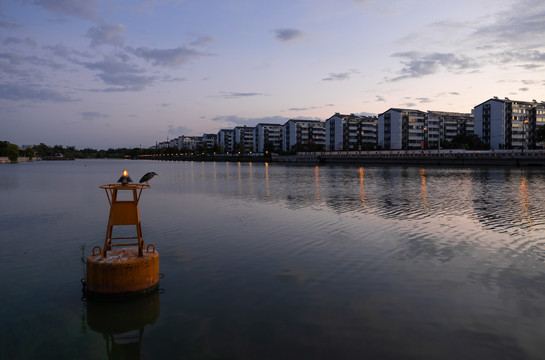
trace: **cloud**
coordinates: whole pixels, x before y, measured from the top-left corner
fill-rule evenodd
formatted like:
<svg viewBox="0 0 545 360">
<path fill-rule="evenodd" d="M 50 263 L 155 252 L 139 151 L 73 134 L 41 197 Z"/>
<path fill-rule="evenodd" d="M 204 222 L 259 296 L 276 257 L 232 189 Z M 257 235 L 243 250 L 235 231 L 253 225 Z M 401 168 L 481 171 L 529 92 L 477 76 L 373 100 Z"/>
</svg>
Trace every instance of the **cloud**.
<svg viewBox="0 0 545 360">
<path fill-rule="evenodd" d="M 518 65 L 521 67 L 527 70 L 531 70 L 543 67 L 543 65 L 535 64 L 526 64 L 522 65 Z"/>
<path fill-rule="evenodd" d="M 0 99 L 16 101 L 22 101 L 26 100 L 38 102 L 53 102 L 55 103 L 77 101 L 76 100 L 62 94 L 49 88 L 46 89 L 36 84 L 0 84 Z"/>
<path fill-rule="evenodd" d="M 104 118 L 109 117 L 105 114 L 91 111 L 85 111 L 78 114 L 81 115 L 84 120 L 89 121 L 93 121 L 100 118 Z"/>
<path fill-rule="evenodd" d="M 416 104 L 412 102 L 408 102 L 404 104 L 401 105 L 403 105 L 410 108 L 413 107 L 417 106 L 416 105 Z"/>
<path fill-rule="evenodd" d="M 91 39 L 91 45 L 96 46 L 104 44 L 120 46 L 124 44 L 124 39 L 122 35 L 126 30 L 126 27 L 120 24 L 102 24 L 97 26 L 91 27 L 88 31 L 86 36 Z"/>
<path fill-rule="evenodd" d="M 181 82 L 187 81 L 187 78 L 183 77 L 173 77 L 169 75 L 166 75 L 161 78 L 161 81 L 168 82 L 172 83 Z"/>
<path fill-rule="evenodd" d="M 4 40 L 2 44 L 5 45 L 16 45 L 23 44 L 27 45 L 31 47 L 35 47 L 38 45 L 37 44 L 36 40 L 32 37 L 27 37 L 24 39 L 13 37 L 9 37 Z"/>
<path fill-rule="evenodd" d="M 90 20 L 95 20 L 97 16 L 97 8 L 101 0 L 33 0 L 32 3 L 37 6 L 39 6 L 50 12 L 55 14 Z"/>
<path fill-rule="evenodd" d="M 330 72 L 329 77 L 321 79 L 324 81 L 337 81 L 348 80 L 350 77 L 351 73 L 350 72 L 347 72 L 343 73 L 331 73 Z"/>
<path fill-rule="evenodd" d="M 288 109 L 288 111 L 305 111 L 318 109 L 322 108 L 319 106 L 313 106 L 309 107 L 293 107 Z M 323 105 L 326 106 L 335 106 L 333 105 Z"/>
<path fill-rule="evenodd" d="M 20 64 L 24 57 L 18 54 L 12 53 L 0 53 L 0 59 L 4 59 L 7 60 L 10 64 L 15 65 Z"/>
<path fill-rule="evenodd" d="M 242 98 L 258 96 L 265 96 L 267 95 L 263 93 L 251 92 L 221 92 L 223 98 L 230 99 Z"/>
<path fill-rule="evenodd" d="M 227 116 L 217 116 L 211 119 L 212 120 L 218 122 L 222 122 L 226 124 L 226 126 L 234 125 L 235 126 L 254 126 L 260 123 L 283 124 L 289 120 L 289 118 L 278 116 L 267 117 L 255 118 L 242 118 L 235 115 L 231 115 Z"/>
<path fill-rule="evenodd" d="M 505 63 L 528 62 L 545 62 L 545 53 L 538 50 L 520 50 L 516 51 L 507 51 L 495 53 L 494 55 L 499 63 Z"/>
<path fill-rule="evenodd" d="M 412 78 L 419 78 L 428 75 L 434 74 L 444 69 L 453 72 L 461 72 L 467 69 L 474 69 L 480 67 L 477 63 L 471 59 L 463 55 L 457 55 L 450 53 L 439 53 L 423 54 L 413 51 L 409 51 L 407 52 L 400 52 L 390 55 L 393 57 L 397 57 L 407 59 L 400 62 L 405 66 L 399 71 L 400 76 L 391 79 L 388 81 L 397 81 Z"/>
<path fill-rule="evenodd" d="M 416 98 L 416 100 L 417 100 L 421 103 L 428 103 L 432 102 L 432 100 L 428 98 L 424 97 L 419 97 L 421 98 Z"/>
<path fill-rule="evenodd" d="M 85 65 L 77 58 L 82 58 L 87 59 L 94 58 L 90 53 L 86 53 L 76 50 L 67 47 L 62 44 L 58 44 L 56 45 L 42 47 L 47 50 L 51 52 L 51 54 L 61 58 L 67 61 L 77 65 Z"/>
<path fill-rule="evenodd" d="M 513 7 L 497 13 L 495 21 L 477 28 L 473 35 L 483 39 L 487 39 L 493 44 L 499 41 L 501 44 L 508 43 L 516 44 L 520 47 L 521 43 L 538 44 L 542 44 L 542 37 L 535 35 L 545 33 L 545 5 L 542 0 L 522 0 L 513 3 Z"/>
<path fill-rule="evenodd" d="M 384 97 L 377 95 L 376 96 L 376 101 L 380 102 L 384 102 L 386 101 Z"/>
<path fill-rule="evenodd" d="M 524 64 L 517 65 L 523 68 L 529 70 L 540 68 L 545 65 L 545 52 L 538 50 L 534 50 L 518 49 L 520 50 L 499 52 L 491 55 L 491 58 L 495 61 L 500 64 L 509 64 L 526 63 Z"/>
<path fill-rule="evenodd" d="M 102 90 L 107 92 L 120 91 L 137 91 L 142 90 L 153 83 L 156 79 L 155 77 L 141 75 L 145 71 L 136 66 L 125 62 L 120 62 L 110 56 L 101 61 L 92 63 L 81 63 L 87 68 L 91 70 L 98 70 L 99 72 L 97 76 L 106 84 L 115 87 Z"/>
<path fill-rule="evenodd" d="M 359 71 L 355 69 L 354 69 L 349 70 L 349 71 L 341 73 L 330 73 L 328 77 L 322 79 L 322 81 L 338 81 L 349 80 L 351 76 L 351 75 L 360 73 L 359 72 Z"/>
<path fill-rule="evenodd" d="M 283 42 L 286 42 L 298 39 L 304 37 L 304 32 L 301 31 L 301 30 L 289 28 L 279 28 L 273 30 L 276 39 Z"/>
<path fill-rule="evenodd" d="M 154 49 L 146 47 L 141 47 L 134 49 L 130 48 L 126 49 L 135 55 L 153 64 L 153 65 L 173 68 L 177 68 L 197 58 L 211 55 L 185 46 L 181 46 L 173 49 Z"/>
<path fill-rule="evenodd" d="M 529 91 L 529 88 L 525 87 L 521 88 L 519 88 L 519 91 L 525 92 Z"/>
<path fill-rule="evenodd" d="M 179 126 L 169 125 L 168 127 L 167 134 L 175 136 L 179 136 L 183 134 L 186 134 L 191 133 L 191 129 L 188 128 L 184 126 Z"/>
<path fill-rule="evenodd" d="M 450 95 L 454 95 L 457 96 L 461 94 L 458 92 L 449 92 Z"/>
<path fill-rule="evenodd" d="M 190 43 L 190 45 L 195 46 L 205 46 L 209 44 L 214 42 L 216 40 L 211 36 L 202 36 L 198 38 Z"/>
<path fill-rule="evenodd" d="M 534 80 L 522 80 L 521 82 L 525 85 L 533 85 L 542 83 L 542 81 Z"/>
<path fill-rule="evenodd" d="M 376 113 L 362 112 L 358 113 L 353 114 L 355 115 L 360 116 L 372 117 L 376 117 L 377 115 Z"/>
<path fill-rule="evenodd" d="M 19 28 L 22 26 L 20 25 L 0 20 L 0 28 L 14 29 Z"/>
<path fill-rule="evenodd" d="M 14 53 L 0 53 L 0 59 L 4 59 L 8 61 L 12 65 L 17 65 L 30 64 L 32 65 L 48 67 L 56 70 L 64 68 L 65 66 L 57 63 L 49 59 L 35 56 L 24 56 Z M 12 73 L 14 69 L 7 69 L 0 67 L 0 71 L 8 72 Z M 29 72 L 26 70 L 20 70 L 23 72 Z"/>
</svg>

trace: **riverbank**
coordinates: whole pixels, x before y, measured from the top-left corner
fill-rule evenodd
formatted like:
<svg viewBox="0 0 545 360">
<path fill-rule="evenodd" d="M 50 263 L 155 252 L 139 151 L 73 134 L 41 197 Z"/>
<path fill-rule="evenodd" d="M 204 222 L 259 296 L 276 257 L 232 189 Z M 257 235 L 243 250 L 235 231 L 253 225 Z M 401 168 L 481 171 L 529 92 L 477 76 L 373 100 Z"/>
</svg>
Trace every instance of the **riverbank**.
<svg viewBox="0 0 545 360">
<path fill-rule="evenodd" d="M 35 158 L 28 159 L 30 158 L 27 157 L 18 157 L 17 161 L 14 163 L 23 162 L 35 161 Z M 0 164 L 11 163 L 12 163 L 9 159 L 8 157 L 0 157 Z"/>
<path fill-rule="evenodd" d="M 283 163 L 346 163 L 366 165 L 445 165 L 480 166 L 545 166 L 545 150 L 509 150 L 487 151 L 445 150 L 391 150 L 389 151 L 347 151 L 300 153 L 296 155 L 277 157 L 275 161 Z"/>
<path fill-rule="evenodd" d="M 201 156 L 177 154 L 160 154 L 158 155 L 147 155 L 139 156 L 138 159 L 145 160 L 154 160 L 177 161 L 194 161 L 217 162 L 270 162 L 275 160 L 269 156 L 240 155 L 224 155 L 220 154 L 212 155 L 201 155 Z"/>
<path fill-rule="evenodd" d="M 232 155 L 205 155 L 199 156 L 177 155 L 161 155 L 155 156 L 147 155 L 139 158 L 144 159 L 178 161 L 230 162 L 275 162 L 282 163 L 315 164 L 341 163 L 367 165 L 447 165 L 470 166 L 545 166 L 545 150 L 509 150 L 487 151 L 451 150 L 385 150 L 383 151 L 345 151 L 323 152 L 301 152 L 294 155 L 272 156 Z"/>
</svg>

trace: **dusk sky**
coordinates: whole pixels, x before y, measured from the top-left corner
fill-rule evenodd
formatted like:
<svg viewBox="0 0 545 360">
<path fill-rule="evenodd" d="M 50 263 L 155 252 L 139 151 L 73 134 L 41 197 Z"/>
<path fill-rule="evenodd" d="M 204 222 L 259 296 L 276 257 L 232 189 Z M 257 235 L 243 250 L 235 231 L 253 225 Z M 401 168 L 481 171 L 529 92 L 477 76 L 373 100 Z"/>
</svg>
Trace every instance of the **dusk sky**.
<svg viewBox="0 0 545 360">
<path fill-rule="evenodd" d="M 148 1 L 54 0 L 0 1 L 0 139 L 20 145 L 44 143 L 51 146 L 58 144 L 80 148 L 148 147 L 180 135 L 200 135 L 240 125 L 253 126 L 260 122 L 279 123 L 298 118 L 326 120 L 335 113 L 378 114 L 392 107 L 461 112 L 470 112 L 474 106 L 494 96 L 529 101 L 545 101 L 545 0 L 428 0 L 152 0 Z"/>
</svg>

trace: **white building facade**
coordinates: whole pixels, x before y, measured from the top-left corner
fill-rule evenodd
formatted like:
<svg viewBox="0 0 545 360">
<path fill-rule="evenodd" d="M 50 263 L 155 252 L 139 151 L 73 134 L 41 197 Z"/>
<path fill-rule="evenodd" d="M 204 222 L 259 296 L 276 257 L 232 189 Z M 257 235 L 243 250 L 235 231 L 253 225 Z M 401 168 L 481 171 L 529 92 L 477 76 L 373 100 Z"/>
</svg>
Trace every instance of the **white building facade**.
<svg viewBox="0 0 545 360">
<path fill-rule="evenodd" d="M 208 150 L 212 150 L 215 146 L 217 143 L 217 134 L 203 134 L 202 139 L 203 144 L 205 145 Z"/>
<path fill-rule="evenodd" d="M 543 102 L 531 101 L 533 102 L 511 100 L 507 98 L 501 99 L 494 97 L 474 107 L 473 111 L 475 132 L 485 144 L 489 145 L 491 149 L 531 149 L 544 146 L 536 140 L 536 130 L 545 125 L 545 105 Z"/>
<path fill-rule="evenodd" d="M 282 150 L 282 137 L 283 129 L 282 125 L 278 124 L 269 124 L 261 123 L 256 125 L 254 132 L 254 148 L 256 152 L 263 153 L 267 151 L 271 151 L 276 152 Z"/>
<path fill-rule="evenodd" d="M 325 149 L 325 123 L 317 120 L 297 120 L 289 119 L 283 126 L 283 132 L 282 147 L 283 151 L 319 151 Z"/>
<path fill-rule="evenodd" d="M 218 144 L 220 147 L 220 151 L 224 153 L 229 153 L 233 151 L 233 129 L 220 129 L 217 135 L 218 140 Z"/>
<path fill-rule="evenodd" d="M 378 146 L 384 149 L 404 149 L 404 150 L 424 148 L 425 136 L 424 138 L 426 113 L 419 110 L 392 108 L 378 116 Z"/>
<path fill-rule="evenodd" d="M 254 131 L 255 127 L 240 126 L 233 129 L 233 151 L 239 151 L 249 153 L 254 151 Z"/>
<path fill-rule="evenodd" d="M 425 148 L 440 149 L 442 143 L 449 142 L 453 140 L 456 135 L 469 135 L 474 133 L 474 123 L 473 116 L 468 113 L 442 112 L 441 111 L 428 111 L 425 123 Z"/>
<path fill-rule="evenodd" d="M 352 114 L 348 115 L 344 115 L 337 113 L 325 121 L 325 129 L 326 133 L 325 146 L 325 151 L 339 151 L 368 150 L 375 149 L 377 145 L 377 125 L 378 121 L 377 117 L 360 116 Z"/>
</svg>

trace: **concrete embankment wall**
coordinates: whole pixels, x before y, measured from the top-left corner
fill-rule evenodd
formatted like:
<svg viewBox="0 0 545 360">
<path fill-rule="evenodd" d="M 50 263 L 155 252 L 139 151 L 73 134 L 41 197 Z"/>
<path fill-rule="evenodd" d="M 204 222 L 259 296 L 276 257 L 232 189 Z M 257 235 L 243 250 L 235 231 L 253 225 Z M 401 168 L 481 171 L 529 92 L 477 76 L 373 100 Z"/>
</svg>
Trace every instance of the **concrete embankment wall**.
<svg viewBox="0 0 545 360">
<path fill-rule="evenodd" d="M 154 160 L 177 161 L 188 161 L 223 162 L 266 162 L 271 161 L 270 157 L 260 156 L 246 156 L 242 155 L 238 156 L 223 156 L 219 155 L 211 156 L 190 156 L 186 155 L 172 156 L 151 156 L 140 157 L 140 159 Z"/>
<path fill-rule="evenodd" d="M 429 157 L 431 156 L 394 156 L 390 157 L 386 156 L 352 156 L 348 157 L 338 156 L 312 156 L 308 155 L 300 156 L 292 155 L 294 156 L 282 156 L 275 159 L 275 161 L 285 163 L 328 163 L 332 164 L 339 163 L 369 165 L 451 165 L 474 166 L 545 166 L 545 158 L 528 156 L 495 158 L 496 157 L 475 157 L 453 156 L 449 157 L 445 156 Z"/>
<path fill-rule="evenodd" d="M 18 162 L 24 162 L 33 161 L 36 159 L 32 158 L 30 161 L 27 157 L 18 157 L 17 163 Z M 0 157 L 0 164 L 9 163 L 11 163 L 8 157 Z"/>
</svg>

